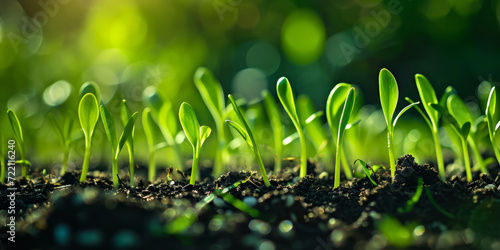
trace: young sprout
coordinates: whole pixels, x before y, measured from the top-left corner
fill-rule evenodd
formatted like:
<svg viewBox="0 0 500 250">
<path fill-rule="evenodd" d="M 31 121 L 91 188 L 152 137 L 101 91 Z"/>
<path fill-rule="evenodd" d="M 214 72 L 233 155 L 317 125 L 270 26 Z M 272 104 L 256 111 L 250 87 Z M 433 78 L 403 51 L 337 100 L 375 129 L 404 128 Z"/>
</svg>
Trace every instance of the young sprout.
<svg viewBox="0 0 500 250">
<path fill-rule="evenodd" d="M 439 119 L 441 114 L 437 110 L 432 107 L 433 103 L 435 105 L 439 103 L 436 95 L 434 90 L 432 86 L 425 76 L 419 74 L 415 74 L 415 79 L 418 91 L 423 105 L 428 117 L 428 119 L 418 106 L 415 107 L 423 117 L 430 129 L 432 134 L 435 146 L 436 156 L 439 173 L 442 181 L 446 181 L 442 150 L 439 138 L 439 130 L 438 125 Z M 412 99 L 407 98 L 408 102 L 414 102 L 410 100 Z"/>
<path fill-rule="evenodd" d="M 51 112 L 48 117 L 48 118 L 55 132 L 59 139 L 60 143 L 63 148 L 63 161 L 61 170 L 60 175 L 63 176 L 67 170 L 68 161 L 69 159 L 69 155 L 71 148 L 71 143 L 73 142 L 72 137 L 73 120 L 69 116 L 62 127 Z"/>
<path fill-rule="evenodd" d="M 265 107 L 268 115 L 271 126 L 273 132 L 275 145 L 275 161 L 274 172 L 277 173 L 281 168 L 281 164 L 283 149 L 283 143 L 282 143 L 284 135 L 283 123 L 282 122 L 282 117 L 277 105 L 270 93 L 265 89 L 262 93 L 263 98 Z"/>
<path fill-rule="evenodd" d="M 90 158 L 90 154 L 92 138 L 96 127 L 97 122 L 99 118 L 99 108 L 97 100 L 93 93 L 86 93 L 80 101 L 78 109 L 78 113 L 80 124 L 84 133 L 85 139 L 85 150 L 84 159 L 82 167 L 82 171 L 80 179 L 80 182 L 85 182 L 87 177 L 87 173 L 89 168 Z"/>
<path fill-rule="evenodd" d="M 209 110 L 215 122 L 217 134 L 218 146 L 215 159 L 213 171 L 214 176 L 217 176 L 222 173 L 223 169 L 225 152 L 226 148 L 224 123 L 225 117 L 225 103 L 223 90 L 220 84 L 216 79 L 211 71 L 205 68 L 201 67 L 196 70 L 194 77 L 194 81 L 196 86 L 199 91 L 201 96 Z"/>
<path fill-rule="evenodd" d="M 399 93 L 397 83 L 394 77 L 390 71 L 385 68 L 380 71 L 379 78 L 380 99 L 382 108 L 387 125 L 388 139 L 388 147 L 389 157 L 391 172 L 391 177 L 394 177 L 396 168 L 395 165 L 396 159 L 394 153 L 393 136 L 394 132 L 394 128 L 397 122 L 401 115 L 413 106 L 418 104 L 419 102 L 412 103 L 401 110 L 397 116 L 393 119 L 394 114 L 398 100 Z"/>
<path fill-rule="evenodd" d="M 152 183 L 156 177 L 156 165 L 155 156 L 156 152 L 159 148 L 155 141 L 156 136 L 155 129 L 156 124 L 152 116 L 150 107 L 146 107 L 143 111 L 142 116 L 142 121 L 143 127 L 148 145 L 149 155 L 148 179 Z"/>
<path fill-rule="evenodd" d="M 299 136 L 301 146 L 300 167 L 300 178 L 306 177 L 307 173 L 307 149 L 306 138 L 296 110 L 295 103 L 291 87 L 289 82 L 286 77 L 281 77 L 277 83 L 277 93 L 280 100 L 285 110 L 291 119 L 296 129 Z"/>
<path fill-rule="evenodd" d="M 117 189 L 119 185 L 118 174 L 118 157 L 121 150 L 131 135 L 133 131 L 135 126 L 135 122 L 138 114 L 137 112 L 132 115 L 129 118 L 120 136 L 119 140 L 117 140 L 116 133 L 116 127 L 114 119 L 109 110 L 104 105 L 100 105 L 100 112 L 105 131 L 112 150 L 112 166 L 113 184 L 115 189 Z"/>
<path fill-rule="evenodd" d="M 135 172 L 134 145 L 134 139 L 135 125 L 127 138 L 126 143 L 129 157 L 130 185 L 131 187 L 135 187 Z M 133 115 L 125 99 L 122 101 L 121 110 L 121 121 L 124 128 L 125 128 L 127 123 L 128 123 L 129 118 L 133 116 Z"/>
<path fill-rule="evenodd" d="M 355 96 L 355 91 L 353 87 L 350 87 L 347 94 L 343 108 L 341 116 L 339 120 L 338 130 L 336 135 L 337 137 L 336 144 L 335 167 L 334 188 L 337 188 L 340 184 L 340 152 L 342 152 L 342 145 L 344 133 L 354 106 Z M 329 97 L 327 104 L 327 110 L 331 111 L 331 107 L 328 106 L 332 106 L 333 101 Z M 334 122 L 330 117 L 329 119 L 329 123 Z M 332 134 L 333 137 L 336 134 Z M 351 171 L 346 171 L 349 172 Z"/>
<path fill-rule="evenodd" d="M 460 136 L 461 140 L 467 179 L 468 181 L 472 181 L 472 178 L 470 162 L 467 144 L 467 140 L 469 137 L 471 130 L 472 122 L 472 115 L 470 111 L 464 102 L 455 94 L 448 96 L 447 103 L 447 107 L 450 114 L 452 115 L 456 122 L 452 123 L 453 127 L 458 135 Z"/>
<path fill-rule="evenodd" d="M 190 104 L 185 102 L 181 104 L 179 112 L 179 118 L 182 127 L 185 133 L 193 148 L 193 158 L 191 175 L 190 180 L 190 184 L 194 185 L 196 180 L 198 169 L 198 162 L 200 150 L 204 142 L 209 136 L 211 132 L 211 128 L 204 125 L 200 127 L 196 114 Z"/>
<path fill-rule="evenodd" d="M 22 128 L 20 124 L 19 120 L 15 112 L 9 109 L 7 112 L 10 123 L 12 128 L 14 132 L 15 137 L 17 141 L 20 156 L 20 160 L 16 161 L 16 163 L 20 163 L 22 168 L 22 177 L 26 177 L 27 173 L 27 167 L 31 165 L 31 163 L 25 159 L 24 142 Z"/>
<path fill-rule="evenodd" d="M 343 112 L 346 101 L 346 97 L 350 90 L 352 88 L 350 84 L 344 83 L 339 83 L 331 91 L 327 100 L 326 110 L 327 118 L 328 123 L 332 137 L 334 145 L 337 146 L 337 138 L 339 131 L 340 122 Z M 341 162 L 343 167 L 344 173 L 347 179 L 352 179 L 352 174 L 349 166 L 346 159 L 345 152 L 342 148 L 342 141 L 340 147 L 335 149 L 338 153 Z M 353 102 L 355 101 L 353 98 Z M 345 127 L 342 129 L 346 129 Z"/>
<path fill-rule="evenodd" d="M 264 165 L 259 151 L 251 130 L 246 120 L 235 101 L 232 95 L 227 95 L 239 120 L 243 127 L 239 124 L 233 121 L 227 120 L 226 121 L 229 125 L 235 129 L 245 140 L 247 144 L 252 150 L 257 160 L 258 166 L 259 164 L 259 169 L 263 177 L 264 182 L 267 187 L 271 186 L 270 185 Z"/>
<path fill-rule="evenodd" d="M 500 153 L 498 147 L 497 147 L 495 142 L 496 134 L 497 131 L 500 126 L 500 122 L 496 123 L 495 118 L 497 114 L 496 113 L 496 91 L 495 87 L 492 87 L 490 91 L 486 109 L 486 119 L 488 127 L 490 141 L 492 145 L 496 159 L 500 164 Z"/>
</svg>

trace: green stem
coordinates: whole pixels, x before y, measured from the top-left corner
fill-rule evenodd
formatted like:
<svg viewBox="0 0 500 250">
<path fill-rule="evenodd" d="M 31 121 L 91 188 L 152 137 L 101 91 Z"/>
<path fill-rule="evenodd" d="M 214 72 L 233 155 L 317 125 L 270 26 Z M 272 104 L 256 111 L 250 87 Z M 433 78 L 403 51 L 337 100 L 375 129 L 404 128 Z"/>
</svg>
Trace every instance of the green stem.
<svg viewBox="0 0 500 250">
<path fill-rule="evenodd" d="M 258 166 L 259 164 L 259 169 L 263 178 L 265 184 L 268 188 L 270 185 L 270 183 L 268 179 L 266 170 L 263 163 L 260 153 L 257 149 L 254 149 L 254 153 L 257 160 Z"/>
<path fill-rule="evenodd" d="M 197 175 L 198 167 L 198 160 L 199 156 L 197 150 L 193 148 L 193 155 L 192 166 L 190 179 L 190 183 L 191 185 L 195 185 Z"/>
<path fill-rule="evenodd" d="M 155 152 L 157 152 L 153 149 L 150 149 L 149 162 L 149 169 L 148 178 L 150 182 L 153 182 L 155 180 L 156 176 L 156 171 L 155 156 Z"/>
<path fill-rule="evenodd" d="M 490 139 L 493 149 L 494 153 L 498 163 L 500 164 L 500 152 L 497 146 L 496 145 L 495 141 L 494 134 L 490 134 Z"/>
<path fill-rule="evenodd" d="M 63 159 L 61 171 L 60 175 L 63 176 L 67 170 L 67 168 L 69 157 L 69 150 L 68 150 L 63 153 Z"/>
<path fill-rule="evenodd" d="M 343 168 L 344 174 L 345 174 L 347 179 L 351 180 L 353 178 L 350 166 L 349 166 L 346 154 L 345 155 L 345 150 L 341 147 L 339 151 Z"/>
<path fill-rule="evenodd" d="M 91 140 L 87 140 L 85 146 L 85 150 L 84 159 L 82 167 L 82 171 L 80 179 L 80 182 L 85 182 L 87 178 L 87 173 L 89 168 L 90 158 Z"/>
<path fill-rule="evenodd" d="M 469 156 L 466 139 L 463 138 L 461 139 L 462 143 L 462 147 L 464 158 L 465 167 L 466 171 L 467 179 L 468 182 L 472 181 L 472 178 L 471 169 Z"/>
<path fill-rule="evenodd" d="M 391 177 L 394 177 L 396 169 L 395 162 L 396 160 L 394 154 L 394 148 L 392 144 L 393 144 L 393 137 L 392 128 L 387 128 L 389 129 L 388 136 L 388 148 L 390 165 L 391 173 Z"/>
<path fill-rule="evenodd" d="M 488 172 L 484 163 L 484 161 L 479 150 L 477 145 L 475 141 L 469 136 L 467 140 L 471 148 L 472 152 L 473 153 L 476 165 L 478 166 L 482 173 L 488 174 Z"/>
<path fill-rule="evenodd" d="M 131 187 L 135 187 L 135 164 L 134 153 L 131 147 L 128 146 L 129 162 L 130 185 Z"/>
<path fill-rule="evenodd" d="M 435 145 L 436 156 L 439 173 L 440 177 L 443 182 L 446 182 L 446 176 L 442 151 L 439 137 L 439 133 L 437 128 L 433 128 L 432 132 L 433 138 Z"/>
<path fill-rule="evenodd" d="M 113 157 L 112 162 L 112 169 L 113 181 L 113 185 L 115 190 L 118 189 L 119 184 L 118 175 L 118 159 L 117 157 Z"/>
<path fill-rule="evenodd" d="M 340 151 L 340 145 L 337 143 L 338 146 L 337 147 L 335 157 L 335 165 L 334 182 L 334 188 L 335 188 L 339 187 L 340 183 L 340 166 L 341 162 Z"/>
<path fill-rule="evenodd" d="M 300 166 L 300 178 L 302 178 L 306 176 L 307 174 L 307 147 L 305 134 L 299 126 L 297 130 L 298 130 L 301 147 Z"/>
</svg>

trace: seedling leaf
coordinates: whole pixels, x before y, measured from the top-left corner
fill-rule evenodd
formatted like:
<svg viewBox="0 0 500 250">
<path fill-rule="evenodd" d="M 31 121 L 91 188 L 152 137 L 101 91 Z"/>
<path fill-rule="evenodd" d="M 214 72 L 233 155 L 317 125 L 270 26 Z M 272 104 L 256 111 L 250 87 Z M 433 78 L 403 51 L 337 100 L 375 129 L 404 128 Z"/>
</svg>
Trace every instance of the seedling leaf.
<svg viewBox="0 0 500 250">
<path fill-rule="evenodd" d="M 317 112 L 316 112 L 310 116 L 305 120 L 305 123 L 306 125 L 311 123 L 315 120 L 321 117 L 324 113 L 323 111 L 319 111 Z"/>
<path fill-rule="evenodd" d="M 204 125 L 200 127 L 200 146 L 203 145 L 203 144 L 208 137 L 210 136 L 211 132 L 211 128 L 207 126 Z"/>
<path fill-rule="evenodd" d="M 394 128 L 398 120 L 401 116 L 403 114 L 409 109 L 413 106 L 417 105 L 421 102 L 415 102 L 413 103 L 412 103 L 407 106 L 400 111 L 396 117 L 393 122 L 393 125 L 392 125 Z"/>
<path fill-rule="evenodd" d="M 287 78 L 286 77 L 282 77 L 278 80 L 277 87 L 277 93 L 280 100 L 285 110 L 288 114 L 297 128 L 300 128 L 300 121 L 298 117 L 295 105 L 295 103 L 292 90 L 289 82 Z"/>
<path fill-rule="evenodd" d="M 116 128 L 115 122 L 109 110 L 103 105 L 101 105 L 101 115 L 105 131 L 112 149 L 113 154 L 117 153 L 116 152 L 117 147 Z"/>
<path fill-rule="evenodd" d="M 191 105 L 185 102 L 184 101 L 181 105 L 179 113 L 179 119 L 183 128 L 185 132 L 186 136 L 193 146 L 195 148 L 197 144 L 199 139 L 200 126 L 196 115 L 194 110 Z"/>
<path fill-rule="evenodd" d="M 326 111 L 327 119 L 330 131 L 336 141 L 335 135 L 338 133 L 338 127 L 339 125 L 343 107 L 344 106 L 346 97 L 351 85 L 346 83 L 338 83 L 332 90 L 329 95 L 327 102 Z"/>
<path fill-rule="evenodd" d="M 230 120 L 226 120 L 226 122 L 240 134 L 248 145 L 253 151 L 253 146 L 251 141 L 246 130 L 237 123 L 233 121 Z"/>
<path fill-rule="evenodd" d="M 78 109 L 79 120 L 87 141 L 93 134 L 96 125 L 99 118 L 99 108 L 98 103 L 96 97 L 92 93 L 88 93 L 83 96 L 79 104 L 79 111 Z"/>
<path fill-rule="evenodd" d="M 354 122 L 350 123 L 346 125 L 345 130 L 351 129 L 353 127 L 359 124 L 361 121 L 359 118 L 358 120 L 357 120 Z"/>
<path fill-rule="evenodd" d="M 421 75 L 422 74 L 417 74 L 416 76 L 415 74 L 415 79 L 418 91 L 425 110 L 429 116 L 430 121 L 431 120 L 432 124 L 437 124 L 439 116 L 439 112 L 438 112 L 434 109 L 430 108 L 432 104 L 437 104 L 439 103 L 436 95 L 434 90 L 432 86 L 425 76 Z"/>
<path fill-rule="evenodd" d="M 23 137 L 22 127 L 21 126 L 18 118 L 14 111 L 13 112 L 10 108 L 7 112 L 10 123 L 14 132 L 15 137 L 16 137 L 20 144 L 24 142 Z"/>
<path fill-rule="evenodd" d="M 464 102 L 463 101 L 458 95 L 452 95 L 448 97 L 447 106 L 449 111 L 452 116 L 456 119 L 460 126 L 463 126 L 466 122 L 473 123 L 473 117 L 471 112 Z"/>
<path fill-rule="evenodd" d="M 379 77 L 379 81 L 380 97 L 382 108 L 386 121 L 388 127 L 392 127 L 392 119 L 394 114 L 398 99 L 398 87 L 395 79 L 391 72 L 385 68 L 380 71 Z"/>
<path fill-rule="evenodd" d="M 79 91 L 80 93 L 80 97 L 82 97 L 89 93 L 93 94 L 97 100 L 100 100 L 101 94 L 100 96 L 100 91 L 99 87 L 96 83 L 92 81 L 88 81 L 82 85 Z"/>
<path fill-rule="evenodd" d="M 194 82 L 207 106 L 214 117 L 214 119 L 221 119 L 225 105 L 223 90 L 220 84 L 216 79 L 211 71 L 206 68 L 201 67 L 196 70 L 194 77 Z"/>
<path fill-rule="evenodd" d="M 466 138 L 468 137 L 471 127 L 471 123 L 470 122 L 466 122 L 466 124 L 465 122 L 461 128 L 461 131 L 460 132 L 463 137 Z"/>
<path fill-rule="evenodd" d="M 374 186 L 377 186 L 377 184 L 371 177 L 371 173 L 369 169 L 367 167 L 367 163 L 360 159 L 357 159 L 354 163 L 354 164 L 358 161 L 359 161 L 366 175 Z"/>
<path fill-rule="evenodd" d="M 130 118 L 126 124 L 124 129 L 120 137 L 118 147 L 116 151 L 116 157 L 121 150 L 126 142 L 129 138 L 133 138 L 132 135 L 135 125 L 136 120 L 138 115 L 138 112 L 135 112 Z"/>
</svg>

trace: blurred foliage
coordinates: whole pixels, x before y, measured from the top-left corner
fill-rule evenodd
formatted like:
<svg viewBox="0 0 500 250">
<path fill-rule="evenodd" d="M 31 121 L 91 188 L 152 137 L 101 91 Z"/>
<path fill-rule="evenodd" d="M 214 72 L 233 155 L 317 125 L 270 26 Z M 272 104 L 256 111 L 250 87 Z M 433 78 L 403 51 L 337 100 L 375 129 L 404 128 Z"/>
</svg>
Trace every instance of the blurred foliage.
<svg viewBox="0 0 500 250">
<path fill-rule="evenodd" d="M 0 9 L 0 110 L 15 109 L 25 129 L 27 150 L 34 162 L 53 162 L 58 155 L 57 139 L 46 119 L 48 112 L 55 113 L 56 117 L 71 116 L 75 119 L 79 97 L 78 90 L 84 82 L 95 81 L 101 88 L 102 103 L 107 105 L 112 112 L 119 112 L 121 99 L 127 99 L 133 112 L 143 109 L 143 90 L 150 86 L 155 87 L 163 99 L 172 103 L 173 110 L 177 110 L 181 102 L 189 101 L 196 110 L 202 123 L 214 127 L 213 121 L 192 80 L 196 68 L 204 66 L 212 70 L 223 86 L 225 93 L 232 93 L 249 101 L 260 98 L 261 89 L 268 89 L 275 95 L 274 84 L 279 77 L 288 76 L 296 93 L 309 95 L 317 110 L 324 110 L 328 93 L 337 82 L 347 82 L 359 86 L 366 103 L 378 105 L 378 71 L 385 66 L 398 78 L 401 95 L 419 100 L 413 77 L 415 73 L 424 74 L 433 84 L 439 96 L 448 84 L 473 97 L 463 98 L 483 106 L 488 92 L 476 87 L 484 80 L 500 81 L 498 62 L 500 55 L 500 0 L 372 0 L 308 1 L 286 0 L 203 0 L 197 1 L 175 0 L 123 0 L 119 1 L 101 0 L 76 1 L 72 0 L 3 0 Z M 414 144 L 420 138 L 429 138 L 424 125 L 401 121 L 412 126 L 401 125 L 400 136 L 395 136 L 396 145 L 408 141 L 398 154 L 411 150 L 422 151 L 422 157 L 432 156 L 432 152 L 425 152 L 432 140 L 421 146 Z M 368 107 L 360 111 L 361 122 L 360 127 L 346 134 L 347 140 L 358 134 L 371 133 L 369 138 L 384 140 L 380 120 L 375 119 L 378 114 Z M 350 140 L 347 151 L 357 151 L 360 156 L 376 160 L 385 155 L 383 143 L 366 150 L 368 142 L 354 142 Z M 108 153 L 101 123 L 95 137 L 94 160 L 99 161 L 101 153 Z M 83 156 L 83 139 L 75 130 L 75 162 Z M 139 158 L 147 156 L 143 132 L 137 132 Z M 0 114 L 0 126 L 7 138 L 11 138 L 5 111 Z M 262 140 L 271 146 L 268 126 L 264 126 Z M 214 139 L 210 140 L 208 148 L 216 148 Z M 212 156 L 214 152 L 207 149 L 207 155 Z M 190 149 L 183 143 L 183 150 Z"/>
</svg>

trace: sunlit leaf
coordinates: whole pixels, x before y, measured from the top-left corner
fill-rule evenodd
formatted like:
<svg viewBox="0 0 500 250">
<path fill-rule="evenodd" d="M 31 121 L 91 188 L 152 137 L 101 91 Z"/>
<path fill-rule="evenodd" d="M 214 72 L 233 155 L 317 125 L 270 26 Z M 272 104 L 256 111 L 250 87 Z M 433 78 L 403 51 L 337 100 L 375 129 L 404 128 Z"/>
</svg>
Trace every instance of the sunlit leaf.
<svg viewBox="0 0 500 250">
<path fill-rule="evenodd" d="M 84 133 L 87 140 L 93 135 L 97 122 L 99 118 L 99 108 L 98 103 L 96 97 L 92 93 L 88 93 L 83 96 L 79 104 L 78 114 L 80 123 Z"/>
<path fill-rule="evenodd" d="M 126 141 L 130 138 L 134 139 L 132 134 L 135 126 L 135 124 L 138 114 L 138 112 L 135 112 L 130 118 L 126 124 L 124 129 L 120 136 L 119 142 L 115 157 L 117 157 L 117 156 L 123 147 Z"/>
<path fill-rule="evenodd" d="M 101 116 L 105 131 L 113 153 L 114 155 L 116 152 L 117 144 L 116 131 L 116 127 L 114 119 L 111 114 L 109 110 L 103 105 L 101 105 Z"/>
<path fill-rule="evenodd" d="M 398 100 L 398 88 L 397 83 L 394 77 L 390 71 L 384 68 L 380 71 L 379 78 L 380 99 L 382 108 L 386 121 L 388 127 L 392 126 L 392 120 Z"/>
<path fill-rule="evenodd" d="M 196 115 L 194 110 L 191 105 L 185 102 L 183 102 L 180 107 L 179 114 L 179 119 L 182 127 L 186 135 L 186 136 L 193 146 L 194 148 L 198 144 L 199 136 L 200 126 Z"/>
<path fill-rule="evenodd" d="M 429 118 L 432 123 L 437 125 L 439 114 L 436 110 L 431 107 L 431 104 L 437 104 L 439 103 L 434 89 L 426 77 L 420 74 L 416 74 L 418 75 L 415 75 L 415 79 L 418 91 L 424 108 L 429 116 Z"/>
</svg>

